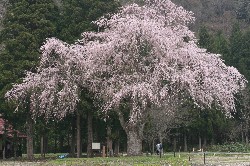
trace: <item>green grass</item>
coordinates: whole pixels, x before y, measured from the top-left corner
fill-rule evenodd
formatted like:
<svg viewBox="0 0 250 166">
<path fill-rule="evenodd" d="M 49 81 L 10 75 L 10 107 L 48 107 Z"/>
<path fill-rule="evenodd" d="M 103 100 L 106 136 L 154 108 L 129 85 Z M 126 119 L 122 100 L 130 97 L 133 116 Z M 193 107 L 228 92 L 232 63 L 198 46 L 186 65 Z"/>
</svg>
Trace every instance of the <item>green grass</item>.
<svg viewBox="0 0 250 166">
<path fill-rule="evenodd" d="M 186 166 L 190 165 L 188 161 L 188 159 L 189 158 L 164 156 L 161 158 L 158 156 L 141 156 L 137 157 L 114 157 L 104 158 L 100 157 L 90 158 L 80 158 L 78 159 L 74 158 L 70 158 L 58 159 L 52 160 L 46 163 L 46 165 L 52 165 L 56 166 L 63 165 L 72 165 L 72 166 L 76 165 L 80 165 L 91 166 L 91 165 L 98 166 L 130 166 L 128 165 L 137 166 L 160 166 L 164 165 L 179 166 Z"/>
<path fill-rule="evenodd" d="M 15 160 L 13 158 L 5 160 L 0 160 L 0 165 L 10 166 L 11 165 L 34 166 L 171 166 L 188 166 L 193 164 L 196 165 L 204 165 L 204 153 L 176 153 L 176 157 L 174 157 L 173 153 L 165 153 L 161 158 L 155 155 L 131 157 L 126 156 L 116 157 L 109 157 L 79 158 L 69 158 L 59 159 L 58 156 L 62 154 L 46 154 L 46 158 L 42 158 L 40 154 L 36 154 L 33 162 L 28 161 L 25 155 L 21 158 Z M 206 153 L 206 157 L 205 161 L 207 165 L 225 164 L 223 165 L 230 164 L 237 164 L 241 163 L 245 165 L 250 165 L 250 154 L 241 154 L 231 153 L 233 154 L 227 153 L 228 154 L 222 153 L 213 153 L 209 152 L 211 153 Z M 190 156 L 190 162 L 188 160 Z"/>
<path fill-rule="evenodd" d="M 34 155 L 34 159 L 32 162 L 28 161 L 26 155 L 23 155 L 23 157 L 17 159 L 11 158 L 0 162 L 0 165 L 15 165 L 17 164 L 25 166 L 80 166 L 163 166 L 161 165 L 167 166 L 171 165 L 172 166 L 186 166 L 190 165 L 188 160 L 188 156 L 186 155 L 176 155 L 176 157 L 173 156 L 173 153 L 166 153 L 166 154 L 162 156 L 162 158 L 160 158 L 160 157 L 155 155 L 131 157 L 126 156 L 116 157 L 104 157 L 84 158 L 86 157 L 80 158 L 69 158 L 59 159 L 58 156 L 62 154 L 46 154 L 46 158 L 42 158 L 40 154 L 36 154 Z"/>
</svg>

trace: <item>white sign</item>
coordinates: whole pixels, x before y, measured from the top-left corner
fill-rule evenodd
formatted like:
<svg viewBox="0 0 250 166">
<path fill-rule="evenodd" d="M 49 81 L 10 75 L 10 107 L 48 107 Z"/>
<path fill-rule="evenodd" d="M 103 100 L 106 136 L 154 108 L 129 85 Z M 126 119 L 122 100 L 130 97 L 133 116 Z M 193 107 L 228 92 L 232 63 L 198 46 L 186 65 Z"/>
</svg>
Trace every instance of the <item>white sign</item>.
<svg viewBox="0 0 250 166">
<path fill-rule="evenodd" d="M 99 150 L 100 150 L 100 143 L 92 143 L 92 149 Z"/>
</svg>

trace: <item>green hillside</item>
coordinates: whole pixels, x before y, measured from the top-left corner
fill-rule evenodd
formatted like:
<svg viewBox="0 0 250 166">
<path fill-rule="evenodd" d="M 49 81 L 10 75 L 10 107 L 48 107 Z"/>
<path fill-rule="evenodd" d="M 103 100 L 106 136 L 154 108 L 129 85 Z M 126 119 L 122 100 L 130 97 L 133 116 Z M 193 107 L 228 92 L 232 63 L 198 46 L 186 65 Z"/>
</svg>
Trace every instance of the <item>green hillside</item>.
<svg viewBox="0 0 250 166">
<path fill-rule="evenodd" d="M 193 12 L 196 18 L 196 20 L 195 24 L 190 25 L 193 30 L 197 31 L 201 25 L 208 27 L 210 31 L 217 32 L 218 30 L 222 30 L 226 35 L 229 35 L 231 31 L 233 23 L 239 23 L 242 29 L 246 29 L 249 27 L 250 23 L 250 1 L 248 0 L 172 0 L 172 3 L 173 2 L 184 7 L 184 8 Z M 121 0 L 119 1 L 123 4 L 134 2 L 142 2 L 142 0 Z"/>
<path fill-rule="evenodd" d="M 232 27 L 233 24 L 237 22 L 241 25 L 241 28 L 245 29 L 249 27 L 250 19 L 250 1 L 248 0 L 172 0 L 177 4 L 182 5 L 185 9 L 193 11 L 196 18 L 196 23 L 192 26 L 194 27 L 196 31 L 201 25 L 204 25 L 210 29 L 212 31 L 216 32 L 221 29 L 224 33 L 228 35 L 231 31 Z"/>
</svg>

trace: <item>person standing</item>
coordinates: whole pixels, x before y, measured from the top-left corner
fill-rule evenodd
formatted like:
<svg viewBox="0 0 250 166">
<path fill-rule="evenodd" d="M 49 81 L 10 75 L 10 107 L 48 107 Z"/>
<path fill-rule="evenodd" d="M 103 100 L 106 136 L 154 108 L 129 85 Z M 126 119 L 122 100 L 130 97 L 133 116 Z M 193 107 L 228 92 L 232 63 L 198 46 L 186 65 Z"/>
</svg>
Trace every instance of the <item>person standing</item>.
<svg viewBox="0 0 250 166">
<path fill-rule="evenodd" d="M 161 141 L 159 144 L 159 148 L 160 158 L 163 153 L 163 147 Z"/>
<path fill-rule="evenodd" d="M 156 152 L 158 156 L 160 152 L 160 143 L 159 143 L 157 144 L 156 145 Z"/>
</svg>

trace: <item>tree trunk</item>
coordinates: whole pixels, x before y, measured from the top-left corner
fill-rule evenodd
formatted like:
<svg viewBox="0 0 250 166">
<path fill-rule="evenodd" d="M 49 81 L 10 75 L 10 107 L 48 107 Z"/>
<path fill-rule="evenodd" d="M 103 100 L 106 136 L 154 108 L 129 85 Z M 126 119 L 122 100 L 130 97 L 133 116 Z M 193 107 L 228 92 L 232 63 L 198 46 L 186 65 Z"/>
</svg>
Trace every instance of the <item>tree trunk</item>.
<svg viewBox="0 0 250 166">
<path fill-rule="evenodd" d="M 55 135 L 54 142 L 54 153 L 57 153 L 57 135 Z"/>
<path fill-rule="evenodd" d="M 59 147 L 61 154 L 63 152 L 64 140 L 64 136 L 62 135 L 60 135 L 59 140 Z"/>
<path fill-rule="evenodd" d="M 117 139 L 115 141 L 114 154 L 116 157 L 119 157 L 120 141 L 119 143 L 120 140 L 119 139 L 120 134 L 118 129 L 116 132 L 117 134 Z"/>
<path fill-rule="evenodd" d="M 17 155 L 17 140 L 18 142 L 17 136 L 17 132 L 15 132 L 14 135 L 13 143 L 14 153 L 14 159 L 16 159 Z"/>
<path fill-rule="evenodd" d="M 113 156 L 113 150 L 112 143 L 113 143 L 112 140 L 111 135 L 112 131 L 111 133 L 111 128 L 108 124 L 107 129 L 107 146 L 108 154 L 110 157 Z"/>
<path fill-rule="evenodd" d="M 176 137 L 174 137 L 174 149 L 173 149 L 175 153 L 176 151 Z"/>
<path fill-rule="evenodd" d="M 48 138 L 44 135 L 42 135 L 41 138 L 41 146 L 40 144 L 41 148 L 41 155 L 44 159 L 45 157 L 46 152 L 47 154 L 48 144 Z"/>
<path fill-rule="evenodd" d="M 75 157 L 75 150 L 76 140 L 75 125 L 75 118 L 73 118 L 72 125 L 72 130 L 71 141 L 70 145 L 71 143 L 70 148 L 70 156 Z"/>
<path fill-rule="evenodd" d="M 44 138 L 44 157 L 47 152 L 48 154 L 48 137 L 45 133 Z"/>
<path fill-rule="evenodd" d="M 201 136 L 199 134 L 199 149 L 203 148 L 202 147 L 201 144 L 202 146 L 201 140 Z"/>
<path fill-rule="evenodd" d="M 145 124 L 146 123 L 138 123 L 132 124 L 126 123 L 124 117 L 123 118 L 123 113 L 118 110 L 117 110 L 120 123 L 122 127 L 125 131 L 127 136 L 127 155 L 130 156 L 137 156 L 142 155 L 142 139 L 143 131 Z"/>
<path fill-rule="evenodd" d="M 3 149 L 3 159 L 6 159 L 6 149 L 4 144 Z"/>
<path fill-rule="evenodd" d="M 3 150 L 2 148 L 3 153 L 1 154 L 3 154 L 2 158 L 5 159 L 6 159 L 6 147 L 5 149 L 6 145 L 6 140 L 7 134 L 6 125 L 4 125 L 4 131 L 2 141 L 3 139 L 3 146 L 2 144 Z"/>
<path fill-rule="evenodd" d="M 209 144 L 214 145 L 215 143 L 214 135 L 211 140 L 211 143 Z"/>
<path fill-rule="evenodd" d="M 184 137 L 184 151 L 187 152 L 187 136 L 185 132 Z"/>
<path fill-rule="evenodd" d="M 92 149 L 93 137 L 93 125 L 92 127 L 93 121 L 93 113 L 92 111 L 88 111 L 88 117 L 87 121 L 88 125 L 87 123 L 88 131 L 88 138 L 87 153 L 87 157 L 93 157 Z"/>
<path fill-rule="evenodd" d="M 155 142 L 153 138 L 152 145 L 152 154 L 154 154 L 155 146 Z"/>
<path fill-rule="evenodd" d="M 207 139 L 208 138 L 204 137 L 203 148 L 203 149 L 206 148 L 207 144 Z"/>
<path fill-rule="evenodd" d="M 80 118 L 81 118 L 79 112 L 77 112 L 77 123 L 76 121 L 77 125 L 76 123 L 77 127 L 77 158 L 80 158 L 81 156 L 81 152 L 82 154 L 81 149 L 81 133 Z"/>
<path fill-rule="evenodd" d="M 246 125 L 245 129 L 246 128 L 245 136 L 246 140 L 245 138 L 246 144 L 247 147 L 249 142 L 248 132 L 249 132 L 248 128 L 249 126 L 248 121 L 247 119 Z"/>
<path fill-rule="evenodd" d="M 68 131 L 67 138 L 67 144 L 68 150 L 70 153 L 70 148 L 71 150 L 70 145 L 70 133 Z"/>
<path fill-rule="evenodd" d="M 71 157 L 75 157 L 75 147 L 76 141 L 74 140 L 76 140 L 75 136 L 75 132 L 73 129 L 72 134 L 71 142 L 70 145 L 71 143 L 70 148 L 70 155 Z"/>
<path fill-rule="evenodd" d="M 30 114 L 28 114 L 27 119 L 27 156 L 28 160 L 33 160 L 34 156 L 33 151 L 33 121 Z"/>
<path fill-rule="evenodd" d="M 242 130 L 241 133 L 242 144 L 244 144 L 244 132 Z"/>
<path fill-rule="evenodd" d="M 142 155 L 142 140 L 140 135 L 138 131 L 134 129 L 130 129 L 127 133 L 127 152 L 128 156 L 137 156 Z"/>
<path fill-rule="evenodd" d="M 115 141 L 115 144 L 114 153 L 116 157 L 119 157 L 119 145 L 120 147 L 119 139 Z"/>
<path fill-rule="evenodd" d="M 45 157 L 44 148 L 44 138 L 45 137 L 41 136 L 41 156 L 44 157 Z"/>
<path fill-rule="evenodd" d="M 241 124 L 241 134 L 242 144 L 244 144 L 244 133 L 243 124 Z"/>
<path fill-rule="evenodd" d="M 80 145 L 81 153 L 81 158 L 82 156 L 83 143 L 83 142 L 81 137 Z"/>
</svg>

